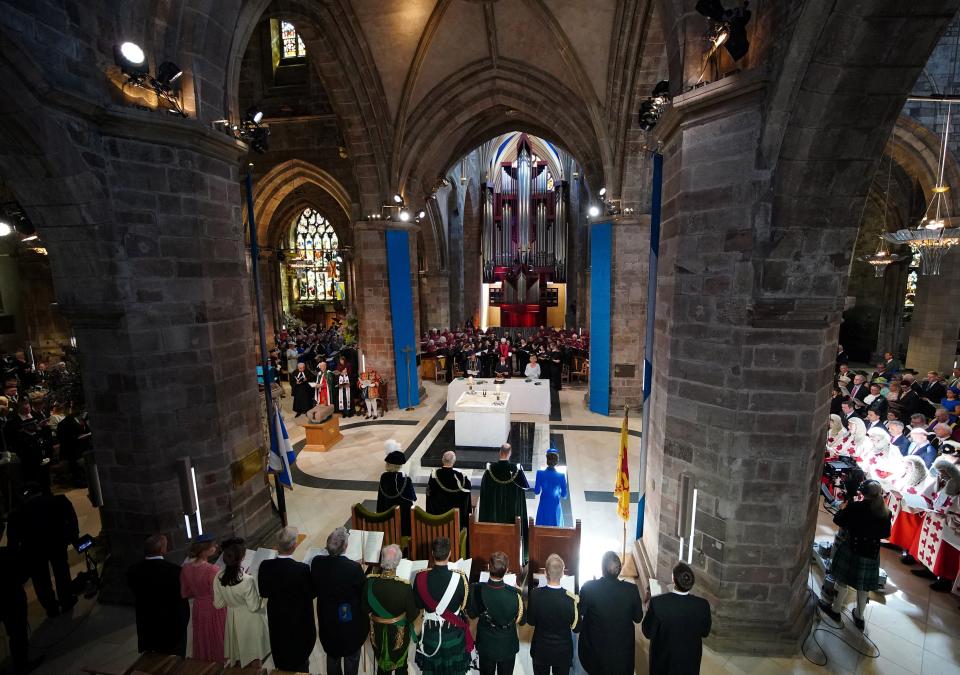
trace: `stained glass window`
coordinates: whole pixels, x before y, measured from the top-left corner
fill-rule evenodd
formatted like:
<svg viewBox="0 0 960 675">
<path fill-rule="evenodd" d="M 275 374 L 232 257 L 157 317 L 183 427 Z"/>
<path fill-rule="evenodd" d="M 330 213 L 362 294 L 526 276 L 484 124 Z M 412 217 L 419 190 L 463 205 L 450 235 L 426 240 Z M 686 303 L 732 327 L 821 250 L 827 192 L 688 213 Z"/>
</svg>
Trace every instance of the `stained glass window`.
<svg viewBox="0 0 960 675">
<path fill-rule="evenodd" d="M 303 304 L 338 301 L 344 299 L 344 287 L 342 279 L 342 257 L 340 253 L 338 237 L 329 221 L 312 208 L 306 208 L 295 222 L 291 230 L 290 247 L 293 253 L 289 266 L 294 273 L 293 296 L 296 303 Z"/>
<path fill-rule="evenodd" d="M 916 297 L 919 272 L 921 262 L 919 252 L 914 252 L 912 255 L 907 278 L 904 299 L 904 322 L 909 321 L 912 315 Z"/>
<path fill-rule="evenodd" d="M 282 58 L 286 59 L 304 57 L 306 52 L 304 43 L 297 32 L 293 24 L 285 21 L 281 21 L 281 32 L 280 36 L 281 42 L 281 50 Z"/>
</svg>

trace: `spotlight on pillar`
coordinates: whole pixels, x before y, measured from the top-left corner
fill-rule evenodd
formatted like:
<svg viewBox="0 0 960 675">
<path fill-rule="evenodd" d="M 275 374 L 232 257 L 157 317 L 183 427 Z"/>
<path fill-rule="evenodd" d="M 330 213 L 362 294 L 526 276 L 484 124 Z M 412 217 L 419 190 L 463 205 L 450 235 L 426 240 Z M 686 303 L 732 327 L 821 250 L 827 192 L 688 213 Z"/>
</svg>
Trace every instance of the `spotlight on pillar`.
<svg viewBox="0 0 960 675">
<path fill-rule="evenodd" d="M 669 94 L 669 82 L 665 80 L 658 82 L 652 91 L 650 97 L 641 102 L 639 113 L 639 125 L 642 130 L 649 131 L 655 127 L 659 120 L 664 110 L 671 100 Z"/>
<path fill-rule="evenodd" d="M 251 106 L 247 111 L 245 117 L 245 123 L 253 125 L 260 125 L 262 121 L 263 117 L 263 112 L 255 106 Z"/>
<path fill-rule="evenodd" d="M 13 228 L 6 222 L 0 220 L 0 237 L 4 237 L 9 235 L 13 232 Z"/>
<path fill-rule="evenodd" d="M 128 81 L 136 84 L 140 84 L 144 82 L 148 76 L 148 72 L 149 68 L 145 54 L 143 50 L 139 45 L 128 41 L 114 46 L 114 57 L 116 65 L 120 67 L 121 71 L 128 77 Z"/>
<path fill-rule="evenodd" d="M 726 10 L 720 0 L 698 0 L 695 7 L 696 11 L 711 20 L 715 24 L 711 30 L 710 40 L 713 44 L 713 50 L 723 46 L 734 61 L 738 61 L 746 55 L 749 49 L 749 41 L 746 34 L 746 26 L 753 14 L 748 8 L 749 2 L 745 0 L 742 7 L 736 7 Z"/>
<path fill-rule="evenodd" d="M 399 220 L 402 222 L 406 222 L 410 220 L 410 212 L 405 209 L 404 209 L 399 212 Z"/>
<path fill-rule="evenodd" d="M 172 91 L 173 85 L 182 75 L 182 69 L 173 62 L 167 61 L 160 64 L 157 69 L 157 73 L 153 83 L 155 88 L 161 91 L 168 93 Z"/>
<path fill-rule="evenodd" d="M 600 208 L 594 205 L 591 205 L 588 210 L 588 217 L 594 218 L 600 215 Z"/>
<path fill-rule="evenodd" d="M 423 210 L 422 210 L 417 213 L 417 218 L 419 219 L 423 219 L 426 215 L 425 211 Z"/>
<path fill-rule="evenodd" d="M 607 188 L 603 187 L 599 190 L 599 195 L 600 197 L 604 197 L 606 194 L 606 189 Z"/>
<path fill-rule="evenodd" d="M 403 197 L 399 194 L 394 194 L 393 199 L 394 203 L 398 205 L 402 205 L 404 200 L 403 201 Z"/>
</svg>

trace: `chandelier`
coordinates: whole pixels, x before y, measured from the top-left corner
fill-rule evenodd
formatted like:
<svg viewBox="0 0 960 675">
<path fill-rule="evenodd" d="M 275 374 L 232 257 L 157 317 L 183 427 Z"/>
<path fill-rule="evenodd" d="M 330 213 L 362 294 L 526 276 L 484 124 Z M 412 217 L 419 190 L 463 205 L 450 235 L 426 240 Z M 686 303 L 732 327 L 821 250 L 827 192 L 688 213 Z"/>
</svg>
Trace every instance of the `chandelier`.
<svg viewBox="0 0 960 675">
<path fill-rule="evenodd" d="M 960 229 L 952 226 L 947 195 L 950 188 L 944 184 L 944 177 L 951 118 L 951 104 L 948 102 L 941 147 L 939 174 L 937 183 L 932 190 L 933 197 L 916 229 L 903 229 L 882 235 L 886 241 L 896 244 L 906 244 L 919 255 L 921 264 L 920 271 L 922 275 L 939 275 L 942 261 L 948 250 L 960 243 Z"/>
<path fill-rule="evenodd" d="M 891 254 L 887 249 L 886 242 L 881 234 L 879 246 L 877 250 L 874 254 L 860 256 L 858 259 L 869 264 L 873 267 L 876 277 L 882 277 L 890 265 L 903 259 L 905 256 L 898 254 Z M 884 196 L 881 232 L 886 232 L 886 228 L 887 206 L 889 194 L 890 180 L 893 160 L 891 155 L 888 165 L 888 173 L 886 186 Z"/>
</svg>

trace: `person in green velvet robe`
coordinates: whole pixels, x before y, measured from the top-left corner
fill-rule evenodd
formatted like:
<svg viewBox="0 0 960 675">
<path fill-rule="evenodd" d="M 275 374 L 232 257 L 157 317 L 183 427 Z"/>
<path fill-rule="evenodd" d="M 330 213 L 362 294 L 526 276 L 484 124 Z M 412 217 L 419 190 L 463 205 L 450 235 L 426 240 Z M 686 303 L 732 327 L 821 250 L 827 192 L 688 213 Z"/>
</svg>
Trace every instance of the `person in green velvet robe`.
<svg viewBox="0 0 960 675">
<path fill-rule="evenodd" d="M 510 462 L 512 447 L 507 442 L 500 447 L 498 463 L 488 464 L 482 478 L 479 505 L 478 521 L 512 524 L 516 516 L 520 516 L 522 526 L 526 529 L 527 516 L 526 503 L 526 492 L 530 487 L 525 474 L 520 464 L 514 464 Z"/>
</svg>

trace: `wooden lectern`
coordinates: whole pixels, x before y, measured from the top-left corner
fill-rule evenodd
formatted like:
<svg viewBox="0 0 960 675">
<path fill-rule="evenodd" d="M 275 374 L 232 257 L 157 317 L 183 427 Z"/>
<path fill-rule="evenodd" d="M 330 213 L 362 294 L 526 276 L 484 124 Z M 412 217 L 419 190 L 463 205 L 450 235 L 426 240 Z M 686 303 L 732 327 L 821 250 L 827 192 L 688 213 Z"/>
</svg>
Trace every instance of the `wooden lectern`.
<svg viewBox="0 0 960 675">
<path fill-rule="evenodd" d="M 324 452 L 328 451 L 343 437 L 340 431 L 339 423 L 340 419 L 339 415 L 334 414 L 334 406 L 322 406 L 318 405 L 307 413 L 305 421 L 299 423 L 305 429 L 306 441 L 303 451 Z"/>
</svg>

